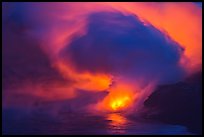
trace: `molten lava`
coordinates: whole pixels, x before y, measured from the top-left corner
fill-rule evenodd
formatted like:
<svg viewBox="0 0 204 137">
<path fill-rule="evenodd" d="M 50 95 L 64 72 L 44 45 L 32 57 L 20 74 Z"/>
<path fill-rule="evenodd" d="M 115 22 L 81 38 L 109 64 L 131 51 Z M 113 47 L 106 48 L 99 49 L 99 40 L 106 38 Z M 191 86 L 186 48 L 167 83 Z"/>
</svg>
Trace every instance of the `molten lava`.
<svg viewBox="0 0 204 137">
<path fill-rule="evenodd" d="M 112 109 L 115 110 L 117 110 L 121 108 L 125 107 L 130 99 L 127 95 L 126 97 L 115 99 L 117 100 L 112 100 L 114 101 L 110 103 L 112 104 L 110 104 Z"/>
<path fill-rule="evenodd" d="M 124 84 L 119 83 L 121 84 L 118 84 L 114 86 L 109 89 L 109 93 L 99 105 L 99 107 L 103 107 L 100 109 L 104 109 L 106 110 L 115 112 L 124 110 L 125 109 L 131 106 L 132 105 L 135 98 L 135 94 L 133 88 L 128 85 Z"/>
</svg>

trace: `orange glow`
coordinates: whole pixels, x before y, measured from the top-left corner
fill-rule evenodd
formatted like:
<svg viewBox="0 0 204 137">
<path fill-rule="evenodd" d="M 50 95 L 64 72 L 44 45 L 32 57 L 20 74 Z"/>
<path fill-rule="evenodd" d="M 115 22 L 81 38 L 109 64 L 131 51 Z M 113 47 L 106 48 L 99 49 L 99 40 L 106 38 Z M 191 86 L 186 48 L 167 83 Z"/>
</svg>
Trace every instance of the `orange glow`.
<svg viewBox="0 0 204 137">
<path fill-rule="evenodd" d="M 135 95 L 133 88 L 131 88 L 131 86 L 123 84 L 117 84 L 117 85 L 110 88 L 109 91 L 110 91 L 109 93 L 99 105 L 99 107 L 103 107 L 101 108 L 109 111 L 118 112 L 116 111 L 121 111 L 131 106 L 132 105 L 135 98 L 136 93 Z"/>
<path fill-rule="evenodd" d="M 125 133 L 125 132 L 124 128 L 126 127 L 128 122 L 129 122 L 126 118 L 118 113 L 110 113 L 112 114 L 108 114 L 106 118 L 106 119 L 110 121 L 110 123 L 108 123 L 109 128 L 113 130 L 112 132 L 114 132 Z"/>
<path fill-rule="evenodd" d="M 110 124 L 117 126 L 124 124 L 127 122 L 126 118 L 120 115 L 115 113 L 112 113 L 107 115 L 107 119 L 112 121 L 112 123 Z"/>
<path fill-rule="evenodd" d="M 49 55 L 51 59 L 58 59 L 58 55 L 61 50 L 71 42 L 74 36 L 86 34 L 87 29 L 86 25 L 88 20 L 86 19 L 91 13 L 103 11 L 117 11 L 121 12 L 126 15 L 134 14 L 138 16 L 143 21 L 147 21 L 153 25 L 160 30 L 167 34 L 184 48 L 185 48 L 184 55 L 180 62 L 188 71 L 193 71 L 201 67 L 202 61 L 201 56 L 202 58 L 202 10 L 194 4 L 190 2 L 163 2 L 159 3 L 155 2 L 94 2 L 85 3 L 83 2 L 75 3 L 68 3 L 63 3 L 35 4 L 29 9 L 33 12 L 31 9 L 43 9 L 43 13 L 41 10 L 37 10 L 33 11 L 39 16 L 32 17 L 32 21 L 41 23 L 45 21 L 51 23 L 51 28 L 49 24 L 43 27 L 45 28 L 48 27 L 43 35 L 42 34 L 43 40 L 42 45 L 45 52 Z"/>
<path fill-rule="evenodd" d="M 171 2 L 155 3 L 151 2 L 149 3 L 137 2 L 135 3 L 109 3 L 112 7 L 125 13 L 125 14 L 132 13 L 139 16 L 142 20 L 150 22 L 153 25 L 163 32 L 168 34 L 171 38 L 177 42 L 185 49 L 184 54 L 180 61 L 180 64 L 185 67 L 188 72 L 190 73 L 196 71 L 201 68 L 202 60 L 202 10 L 195 5 L 195 4 L 188 2 L 177 3 Z"/>
<path fill-rule="evenodd" d="M 187 71 L 192 72 L 201 68 L 202 60 L 202 10 L 192 3 L 188 2 L 184 3 L 165 2 L 159 3 L 147 2 L 108 2 L 86 3 L 80 2 L 82 3 L 55 3 L 46 5 L 35 4 L 33 8 L 42 8 L 43 12 L 40 10 L 34 10 L 37 15 L 34 19 L 34 21 L 48 21 L 53 25 L 47 25 L 42 28 L 48 27 L 42 35 L 44 44 L 42 43 L 43 48 L 49 56 L 51 61 L 64 77 L 73 81 L 73 89 L 82 89 L 92 91 L 102 91 L 109 90 L 109 93 L 102 102 L 101 105 L 105 110 L 115 111 L 122 110 L 130 106 L 133 102 L 138 94 L 135 94 L 134 88 L 130 87 L 131 84 L 116 83 L 117 86 L 109 88 L 113 78 L 108 74 L 99 74 L 86 72 L 80 73 L 74 69 L 70 62 L 63 63 L 59 56 L 61 51 L 72 41 L 74 37 L 86 34 L 87 30 L 87 18 L 91 13 L 103 11 L 117 11 L 121 12 L 125 15 L 135 14 L 143 21 L 148 22 L 164 33 L 168 34 L 171 38 L 177 42 L 185 49 L 184 54 L 180 59 L 180 63 Z"/>
<path fill-rule="evenodd" d="M 108 88 L 111 81 L 109 76 L 101 76 L 101 74 L 81 73 L 74 72 L 74 68 L 70 69 L 72 67 L 69 62 L 66 67 L 62 67 L 62 63 L 58 63 L 61 61 L 58 57 L 59 52 L 73 40 L 73 36 L 86 34 L 87 28 L 86 26 L 87 22 L 86 18 L 89 14 L 100 11 L 117 11 L 121 12 L 126 15 L 133 14 L 137 15 L 142 21 L 146 21 L 150 23 L 158 29 L 167 34 L 174 40 L 177 42 L 185 49 L 184 54 L 180 59 L 180 65 L 184 67 L 186 71 L 190 73 L 201 69 L 202 59 L 202 14 L 201 9 L 194 4 L 189 2 L 183 3 L 166 2 L 158 3 L 150 2 L 146 3 L 142 2 L 98 2 L 96 3 L 92 2 L 88 3 L 58 3 L 52 4 L 47 7 L 47 13 L 49 13 L 50 9 L 54 9 L 57 13 L 60 12 L 60 14 L 53 14 L 43 15 L 44 12 L 39 14 L 43 20 L 45 16 L 51 22 L 61 22 L 67 21 L 66 25 L 57 25 L 51 29 L 46 38 L 45 51 L 49 49 L 48 53 L 50 57 L 53 62 L 57 62 L 58 66 L 57 67 L 62 74 L 75 79 L 77 87 L 84 89 L 91 90 L 98 90 L 102 91 Z M 47 47 L 48 44 L 51 47 Z"/>
<path fill-rule="evenodd" d="M 124 134 L 126 132 L 125 127 L 126 129 L 127 123 L 130 121 L 127 119 L 122 115 L 118 113 L 110 113 L 109 115 L 108 113 L 106 119 L 111 122 L 108 123 L 109 128 L 110 128 L 112 133 L 120 133 Z"/>
<path fill-rule="evenodd" d="M 66 65 L 61 62 L 58 62 L 56 66 L 60 71 L 63 75 L 65 79 L 66 78 L 74 80 L 74 87 L 78 89 L 80 89 L 92 91 L 103 91 L 109 88 L 109 84 L 110 85 L 112 80 L 111 76 L 103 74 L 93 74 L 86 72 L 82 73 L 78 73 L 70 66 Z"/>
<path fill-rule="evenodd" d="M 37 7 L 43 7 L 43 13 L 37 10 L 40 14 L 36 17 L 38 21 L 45 20 L 49 20 L 49 22 L 53 22 L 54 26 L 49 31 L 46 35 L 44 47 L 45 51 L 49 54 L 50 58 L 58 61 L 58 55 L 61 50 L 71 42 L 74 36 L 86 34 L 87 28 L 86 26 L 87 22 L 87 16 L 94 12 L 107 11 L 117 11 L 121 12 L 126 15 L 134 14 L 138 16 L 144 23 L 146 26 L 146 21 L 150 23 L 158 29 L 167 34 L 174 40 L 180 44 L 185 50 L 183 55 L 180 60 L 180 64 L 189 72 L 193 72 L 201 68 L 202 61 L 201 56 L 202 58 L 202 10 L 194 4 L 189 2 L 183 2 L 179 3 L 173 2 L 164 2 L 160 3 L 148 2 L 108 2 L 91 2 L 87 4 L 82 2 L 78 3 L 66 3 L 58 3 L 50 4 L 46 6 L 46 8 L 41 5 L 35 5 L 37 9 Z M 61 22 L 66 22 L 66 24 L 58 25 Z M 52 12 L 49 11 L 54 11 L 54 13 Z"/>
<path fill-rule="evenodd" d="M 87 3 L 83 2 L 75 3 L 66 2 L 64 3 L 37 3 L 29 5 L 31 8 L 25 8 L 27 12 L 36 15 L 34 16 L 23 15 L 26 17 L 31 19 L 26 19 L 26 22 L 39 25 L 41 27 L 33 27 L 28 24 L 21 25 L 29 26 L 25 34 L 32 35 L 39 40 L 39 43 L 44 52 L 48 55 L 51 63 L 61 74 L 65 78 L 71 82 L 69 84 L 61 85 L 50 85 L 45 88 L 40 86 L 31 86 L 26 85 L 25 90 L 32 90 L 35 92 L 29 92 L 33 95 L 45 98 L 51 100 L 56 100 L 73 98 L 76 96 L 75 91 L 79 89 L 95 92 L 108 90 L 109 94 L 97 105 L 97 108 L 113 112 L 122 111 L 132 106 L 134 101 L 140 102 L 141 98 L 145 98 L 147 93 L 138 93 L 135 89 L 135 84 L 137 81 L 133 84 L 116 81 L 115 85 L 110 87 L 112 80 L 112 74 L 106 74 L 86 72 L 77 72 L 70 62 L 64 63 L 60 57 L 62 50 L 68 47 L 71 42 L 78 36 L 86 35 L 88 27 L 87 24 L 89 22 L 88 18 L 92 13 L 108 11 L 111 12 L 115 11 L 117 12 L 121 12 L 125 15 L 137 15 L 146 26 L 148 22 L 164 33 L 169 35 L 170 37 L 184 48 L 184 54 L 180 59 L 180 65 L 184 67 L 187 72 L 191 73 L 201 68 L 202 62 L 202 8 L 197 7 L 196 5 L 190 2 L 163 2 L 159 3 L 155 2 L 98 2 L 91 2 Z M 109 116 L 119 123 L 123 123 L 121 118 L 117 116 Z M 17 91 L 22 94 L 22 90 Z M 7 98 L 10 98 L 9 94 Z M 86 43 L 84 43 L 85 47 Z"/>
<path fill-rule="evenodd" d="M 112 101 L 111 103 L 111 107 L 114 111 L 124 107 L 130 99 L 128 96 L 126 96 L 124 97 L 118 98 Z"/>
</svg>

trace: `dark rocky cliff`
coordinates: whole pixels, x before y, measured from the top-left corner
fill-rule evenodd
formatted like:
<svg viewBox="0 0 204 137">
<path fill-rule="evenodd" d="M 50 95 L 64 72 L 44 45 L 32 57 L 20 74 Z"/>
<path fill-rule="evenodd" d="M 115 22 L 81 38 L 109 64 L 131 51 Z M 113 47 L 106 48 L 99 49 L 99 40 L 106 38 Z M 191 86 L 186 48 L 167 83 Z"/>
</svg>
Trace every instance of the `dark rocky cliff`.
<svg viewBox="0 0 204 137">
<path fill-rule="evenodd" d="M 183 81 L 175 84 L 159 86 L 149 97 L 144 103 L 145 108 L 149 111 L 145 111 L 144 116 L 145 118 L 150 119 L 154 119 L 162 121 L 167 123 L 184 125 L 188 127 L 190 131 L 195 133 L 198 134 L 202 134 L 202 72 L 198 72 L 187 78 Z"/>
</svg>

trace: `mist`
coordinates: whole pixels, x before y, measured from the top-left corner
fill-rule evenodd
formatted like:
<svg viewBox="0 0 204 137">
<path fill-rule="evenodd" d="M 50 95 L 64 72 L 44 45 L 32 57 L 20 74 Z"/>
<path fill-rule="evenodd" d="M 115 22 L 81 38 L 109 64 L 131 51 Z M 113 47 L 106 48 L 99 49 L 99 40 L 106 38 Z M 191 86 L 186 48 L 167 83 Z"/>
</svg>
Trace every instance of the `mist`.
<svg viewBox="0 0 204 137">
<path fill-rule="evenodd" d="M 86 3 L 58 2 L 49 3 L 45 2 L 40 3 L 30 2 L 2 2 L 2 42 L 3 58 L 2 62 L 3 96 L 3 109 L 19 112 L 19 116 L 26 114 L 30 115 L 34 112 L 36 113 L 43 112 L 50 116 L 58 117 L 61 112 L 72 113 L 92 113 L 100 116 L 103 113 L 112 113 L 116 112 L 136 115 L 142 111 L 144 106 L 144 101 L 160 86 L 174 84 L 180 82 L 195 73 L 201 71 L 202 59 L 202 32 L 200 31 L 202 27 L 202 15 L 201 10 L 202 6 L 198 6 L 194 3 L 170 3 L 166 2 L 158 3 L 129 2 L 119 3 L 107 2 L 103 3 L 97 2 Z"/>
</svg>

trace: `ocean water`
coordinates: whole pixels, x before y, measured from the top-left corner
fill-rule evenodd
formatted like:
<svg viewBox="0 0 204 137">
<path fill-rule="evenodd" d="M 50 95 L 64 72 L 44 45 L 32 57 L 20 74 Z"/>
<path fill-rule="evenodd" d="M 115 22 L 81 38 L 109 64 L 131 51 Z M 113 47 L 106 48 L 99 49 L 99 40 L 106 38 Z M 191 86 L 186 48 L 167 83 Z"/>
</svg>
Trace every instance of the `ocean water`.
<svg viewBox="0 0 204 137">
<path fill-rule="evenodd" d="M 68 112 L 61 113 L 56 116 L 51 116 L 51 115 L 39 112 L 37 113 L 27 113 L 23 111 L 20 113 L 15 110 L 3 110 L 2 117 L 3 135 L 25 135 L 29 134 L 36 135 L 75 135 L 79 134 L 84 135 L 95 135 L 106 134 L 104 135 L 112 134 L 121 135 L 125 134 L 133 135 L 131 134 L 140 135 L 164 135 L 168 134 L 173 135 L 184 135 L 193 134 L 188 131 L 186 127 L 179 125 L 171 125 L 158 122 L 148 121 L 141 119 L 137 118 L 131 119 L 126 117 L 119 113 L 112 113 L 100 115 L 95 115 L 87 113 L 66 113 Z"/>
</svg>

